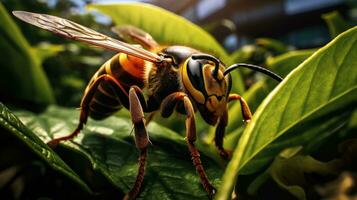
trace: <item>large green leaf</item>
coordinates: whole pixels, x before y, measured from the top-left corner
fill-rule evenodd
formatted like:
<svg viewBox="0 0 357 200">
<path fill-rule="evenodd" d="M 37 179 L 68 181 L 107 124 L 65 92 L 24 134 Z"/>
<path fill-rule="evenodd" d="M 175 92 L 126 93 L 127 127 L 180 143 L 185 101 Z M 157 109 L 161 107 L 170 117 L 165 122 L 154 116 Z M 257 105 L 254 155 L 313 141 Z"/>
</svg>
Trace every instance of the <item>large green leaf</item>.
<svg viewBox="0 0 357 200">
<path fill-rule="evenodd" d="M 314 142 L 314 137 L 310 138 L 311 134 L 318 138 L 315 131 L 310 131 L 331 122 L 336 117 L 342 116 L 342 113 L 354 111 L 350 108 L 355 104 L 357 97 L 357 27 L 354 27 L 337 37 L 331 42 L 316 52 L 286 77 L 284 81 L 265 99 L 253 117 L 252 121 L 247 127 L 244 132 L 223 177 L 222 186 L 218 192 L 217 199 L 228 199 L 231 193 L 239 172 L 245 166 L 256 156 L 260 153 L 267 154 L 272 158 L 277 154 L 279 149 L 285 148 L 291 145 L 305 145 Z M 289 139 L 298 136 L 298 140 L 291 144 Z M 274 141 L 278 141 L 278 147 L 271 151 L 274 146 Z"/>
<path fill-rule="evenodd" d="M 114 22 L 118 25 L 130 24 L 140 28 L 146 31 L 152 35 L 154 39 L 163 44 L 175 44 L 186 45 L 197 48 L 208 53 L 212 53 L 218 56 L 224 60 L 227 59 L 227 54 L 220 44 L 208 33 L 201 28 L 182 17 L 158 7 L 152 5 L 141 3 L 120 3 L 116 4 L 93 4 L 88 6 L 89 8 L 93 8 L 111 17 Z"/>
<path fill-rule="evenodd" d="M 58 150 L 60 152 L 61 148 L 67 149 L 74 155 L 74 159 L 81 158 L 90 161 L 95 171 L 104 175 L 108 181 L 116 186 L 123 193 L 127 192 L 134 183 L 137 171 L 137 161 L 139 153 L 133 140 L 132 127 L 130 119 L 114 116 L 102 121 L 98 121 L 90 120 L 84 129 L 74 141 L 61 144 Z M 148 159 L 147 170 L 142 191 L 140 195 L 140 199 L 207 199 L 207 195 L 200 183 L 199 178 L 191 161 L 185 141 L 183 137 L 153 122 L 148 127 L 151 142 Z M 76 127 L 79 113 L 73 109 L 67 109 L 55 107 L 51 107 L 44 113 L 37 116 L 31 113 L 25 112 L 17 112 L 20 119 L 41 138 L 46 141 L 53 137 L 57 137 L 68 134 Z M 203 164 L 210 179 L 216 187 L 219 182 L 219 178 L 223 170 L 203 154 L 202 159 Z M 73 159 L 67 161 L 72 168 L 80 175 L 83 169 L 71 163 Z"/>
<path fill-rule="evenodd" d="M 4 137 L 3 133 L 4 134 L 11 134 L 19 139 L 18 140 L 27 145 L 27 147 L 45 161 L 50 166 L 55 170 L 65 175 L 82 187 L 85 191 L 92 192 L 89 188 L 86 183 L 84 183 L 72 169 L 68 167 L 68 165 L 50 148 L 42 141 L 30 130 L 12 113 L 0 102 L 0 126 L 9 132 L 7 133 L 1 132 L 0 137 Z M 22 121 L 26 122 L 30 121 L 26 118 L 22 118 Z"/>
<path fill-rule="evenodd" d="M 48 80 L 41 66 L 41 59 L 35 54 L 15 23 L 1 3 L 0 4 L 0 51 L 2 59 L 0 59 L 0 89 L 2 97 L 19 100 L 44 104 L 54 103 L 54 98 L 52 90 Z"/>
<path fill-rule="evenodd" d="M 345 128 L 347 124 L 346 122 L 350 116 L 350 112 L 344 113 L 341 110 L 341 114 L 337 116 L 328 116 L 321 114 L 324 116 L 315 116 L 320 114 L 318 113 L 313 115 L 306 119 L 304 123 L 296 125 L 286 132 L 285 135 L 278 138 L 273 142 L 263 149 L 265 150 L 260 152 L 251 159 L 239 172 L 239 174 L 246 175 L 255 173 L 261 170 L 265 167 L 274 159 L 275 155 L 285 148 L 294 147 L 299 145 L 304 144 L 304 152 L 309 153 L 317 152 L 316 151 L 319 147 L 330 139 L 334 139 L 333 136 L 337 133 Z M 321 111 L 322 113 L 329 111 Z M 329 114 L 334 115 L 335 113 Z"/>
</svg>

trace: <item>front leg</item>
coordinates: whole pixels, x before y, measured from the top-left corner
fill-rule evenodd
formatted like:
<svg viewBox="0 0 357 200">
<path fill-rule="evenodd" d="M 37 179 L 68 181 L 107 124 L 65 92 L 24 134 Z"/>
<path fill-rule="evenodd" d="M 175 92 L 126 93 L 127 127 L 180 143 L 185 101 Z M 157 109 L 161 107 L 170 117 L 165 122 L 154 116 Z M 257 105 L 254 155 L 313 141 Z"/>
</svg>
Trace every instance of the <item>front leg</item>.
<svg viewBox="0 0 357 200">
<path fill-rule="evenodd" d="M 144 97 L 139 87 L 133 86 L 129 92 L 129 100 L 130 110 L 132 122 L 134 126 L 135 139 L 136 147 L 140 150 L 139 163 L 139 167 L 138 172 L 135 183 L 130 192 L 128 192 L 124 198 L 126 200 L 131 200 L 136 198 L 140 191 L 141 186 L 144 179 L 145 172 L 145 168 L 147 156 L 147 147 L 150 141 L 148 135 L 145 125 L 145 120 L 144 115 L 143 108 L 146 109 L 146 103 Z"/>
<path fill-rule="evenodd" d="M 230 102 L 234 100 L 239 100 L 241 107 L 243 119 L 245 124 L 250 122 L 249 121 L 251 120 L 252 116 L 252 114 L 249 107 L 247 103 L 240 95 L 236 94 L 230 94 L 228 100 L 228 102 Z"/>
<path fill-rule="evenodd" d="M 215 144 L 219 152 L 219 155 L 224 159 L 230 159 L 231 157 L 231 151 L 228 151 L 223 148 L 223 140 L 225 132 L 225 129 L 227 125 L 228 120 L 228 116 L 227 109 L 223 114 L 223 115 L 224 116 L 220 117 L 219 122 L 216 128 L 214 142 L 215 140 Z"/>
<path fill-rule="evenodd" d="M 171 94 L 164 99 L 161 105 L 161 113 L 164 118 L 169 117 L 173 112 L 179 101 L 183 102 L 186 114 L 186 140 L 191 156 L 191 158 L 204 188 L 211 198 L 212 198 L 216 191 L 216 190 L 211 184 L 208 179 L 201 161 L 199 152 L 196 148 L 194 143 L 196 139 L 196 133 L 195 118 L 193 106 L 190 100 L 186 94 L 182 92 L 178 92 Z"/>
<path fill-rule="evenodd" d="M 228 119 L 228 115 L 227 110 L 220 119 L 216 129 L 214 141 L 221 157 L 227 159 L 231 157 L 231 152 L 224 149 L 223 146 L 223 141 L 226 125 L 227 127 Z M 241 105 L 242 114 L 244 121 L 245 124 L 249 122 L 251 119 L 252 115 L 248 105 L 246 102 L 240 95 L 236 94 L 231 94 L 230 96 L 229 94 L 228 102 L 230 102 L 234 100 L 239 100 Z"/>
</svg>

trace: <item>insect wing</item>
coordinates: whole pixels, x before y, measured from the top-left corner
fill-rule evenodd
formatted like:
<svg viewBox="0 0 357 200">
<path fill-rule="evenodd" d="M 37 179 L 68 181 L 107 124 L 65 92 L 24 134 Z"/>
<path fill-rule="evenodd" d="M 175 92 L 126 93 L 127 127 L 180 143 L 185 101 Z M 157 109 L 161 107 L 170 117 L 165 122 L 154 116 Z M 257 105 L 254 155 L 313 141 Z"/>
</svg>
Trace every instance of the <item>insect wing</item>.
<svg viewBox="0 0 357 200">
<path fill-rule="evenodd" d="M 54 16 L 43 14 L 34 13 L 22 11 L 13 11 L 13 14 L 20 19 L 26 22 L 59 35 L 67 38 L 91 44 L 100 47 L 114 51 L 125 53 L 151 62 L 157 63 L 163 61 L 163 57 L 143 49 L 112 38 L 95 31 L 91 29 L 78 24 L 69 20 Z"/>
</svg>

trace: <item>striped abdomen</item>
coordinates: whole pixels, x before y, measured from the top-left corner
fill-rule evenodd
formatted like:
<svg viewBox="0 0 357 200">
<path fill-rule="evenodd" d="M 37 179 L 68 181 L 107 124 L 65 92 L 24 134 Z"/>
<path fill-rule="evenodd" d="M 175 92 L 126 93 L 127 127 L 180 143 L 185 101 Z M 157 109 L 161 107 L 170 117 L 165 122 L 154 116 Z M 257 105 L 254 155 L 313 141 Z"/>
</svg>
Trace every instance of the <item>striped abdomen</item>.
<svg viewBox="0 0 357 200">
<path fill-rule="evenodd" d="M 131 86 L 135 85 L 141 88 L 145 87 L 144 86 L 144 66 L 145 64 L 143 60 L 133 57 L 127 55 L 122 53 L 119 53 L 106 62 L 101 67 L 94 75 L 88 85 L 85 91 L 84 96 L 82 99 L 82 104 L 84 99 L 90 90 L 95 90 L 93 96 L 89 102 L 89 116 L 95 119 L 102 119 L 111 115 L 119 110 L 123 107 L 128 108 L 129 106 L 128 97 L 127 95 Z M 112 82 L 108 81 L 101 81 L 96 89 L 92 87 L 95 82 L 100 76 L 106 74 L 112 76 L 121 85 L 123 89 L 122 89 Z"/>
</svg>

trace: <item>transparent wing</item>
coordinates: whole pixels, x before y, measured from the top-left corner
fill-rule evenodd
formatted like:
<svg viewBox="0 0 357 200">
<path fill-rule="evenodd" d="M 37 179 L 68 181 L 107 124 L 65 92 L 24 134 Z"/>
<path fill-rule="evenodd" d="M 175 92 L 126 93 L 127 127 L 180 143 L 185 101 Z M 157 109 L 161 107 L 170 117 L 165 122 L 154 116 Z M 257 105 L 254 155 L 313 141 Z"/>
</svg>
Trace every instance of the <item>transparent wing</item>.
<svg viewBox="0 0 357 200">
<path fill-rule="evenodd" d="M 78 24 L 69 20 L 68 20 L 54 16 L 44 14 L 40 14 L 22 11 L 13 11 L 13 14 L 20 19 L 26 22 L 59 35 L 64 37 L 83 42 L 114 51 L 125 53 L 148 61 L 157 63 L 162 61 L 165 59 L 163 57 L 143 49 L 112 38 L 97 32 L 91 29 Z"/>
</svg>

